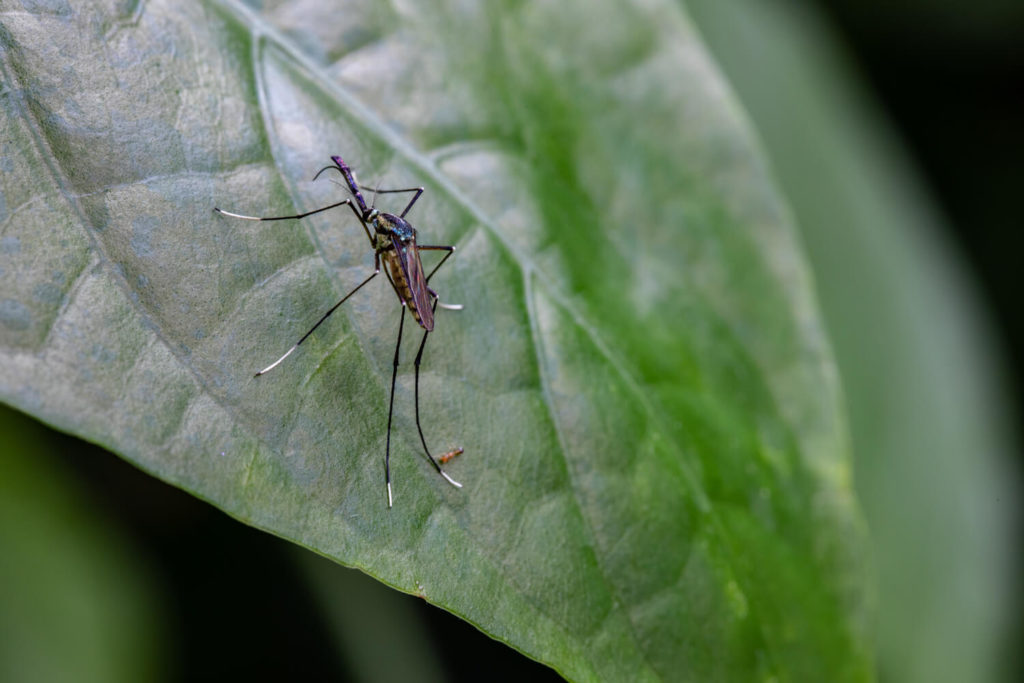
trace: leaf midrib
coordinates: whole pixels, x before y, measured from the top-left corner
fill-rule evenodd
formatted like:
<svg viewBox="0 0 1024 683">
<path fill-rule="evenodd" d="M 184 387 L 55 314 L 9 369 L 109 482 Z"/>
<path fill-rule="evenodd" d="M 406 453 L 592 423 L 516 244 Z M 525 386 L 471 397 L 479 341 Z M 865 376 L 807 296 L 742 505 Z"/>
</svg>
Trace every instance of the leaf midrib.
<svg viewBox="0 0 1024 683">
<path fill-rule="evenodd" d="M 546 292 L 583 332 L 621 378 L 656 425 L 677 456 L 673 461 L 691 487 L 698 509 L 706 515 L 724 542 L 725 527 L 675 441 L 667 436 L 666 417 L 661 410 L 652 404 L 630 372 L 604 341 L 599 333 L 551 282 L 529 256 L 515 247 L 489 217 L 425 156 L 403 137 L 381 121 L 379 115 L 334 81 L 322 66 L 312 61 L 284 35 L 246 7 L 237 5 L 231 0 L 213 0 L 244 19 L 252 29 L 254 59 L 258 69 L 261 64 L 260 45 L 269 40 L 270 49 L 280 49 L 289 59 L 317 77 L 317 84 L 333 97 L 336 102 L 413 168 L 432 179 L 448 199 L 459 206 L 489 233 L 517 263 L 528 290 L 529 280 L 534 277 L 541 281 Z M 549 382 L 545 375 L 536 317 L 530 296 L 526 296 L 526 308 L 530 324 L 531 342 L 540 371 L 541 383 L 541 396 L 558 439 L 563 462 L 569 462 L 561 425 L 549 389 Z M 655 671 L 637 633 L 632 615 L 601 562 L 602 553 L 595 553 L 600 574 L 610 595 L 614 597 L 629 624 L 636 651 L 641 653 L 651 671 Z M 574 484 L 572 499 L 586 530 L 589 547 L 599 548 L 591 521 L 577 495 L 578 486 Z M 261 75 L 257 72 L 257 91 L 262 98 Z M 572 467 L 565 468 L 571 481 L 575 482 Z M 763 638 L 766 647 L 772 648 L 771 639 Z M 327 263 L 318 241 L 315 241 L 323 259 Z M 270 134 L 264 117 L 264 133 Z"/>
</svg>

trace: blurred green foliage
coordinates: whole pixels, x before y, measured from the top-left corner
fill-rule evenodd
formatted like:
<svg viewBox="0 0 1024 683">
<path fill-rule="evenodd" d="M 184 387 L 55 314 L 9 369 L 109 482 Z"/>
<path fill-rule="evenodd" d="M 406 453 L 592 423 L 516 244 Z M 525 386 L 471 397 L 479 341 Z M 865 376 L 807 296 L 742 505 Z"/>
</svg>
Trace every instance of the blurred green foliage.
<svg viewBox="0 0 1024 683">
<path fill-rule="evenodd" d="M 45 427 L 0 405 L 0 528 L 0 680 L 21 683 L 137 683 L 162 680 L 165 651 L 161 604 L 148 571 L 118 529 L 118 522 L 103 514 L 68 472 L 55 465 Z"/>
<path fill-rule="evenodd" d="M 850 414 L 859 498 L 869 520 L 879 581 L 877 640 L 880 672 L 885 680 L 931 682 L 1009 680 L 1007 629 L 1016 616 L 1018 578 L 1013 569 L 1018 541 L 1014 529 L 1020 495 L 1012 414 L 999 347 L 992 337 L 986 309 L 945 237 L 948 233 L 899 142 L 876 111 L 829 28 L 808 5 L 784 0 L 687 0 L 702 33 L 751 116 L 800 226 L 816 277 L 823 312 L 835 348 Z"/>
</svg>

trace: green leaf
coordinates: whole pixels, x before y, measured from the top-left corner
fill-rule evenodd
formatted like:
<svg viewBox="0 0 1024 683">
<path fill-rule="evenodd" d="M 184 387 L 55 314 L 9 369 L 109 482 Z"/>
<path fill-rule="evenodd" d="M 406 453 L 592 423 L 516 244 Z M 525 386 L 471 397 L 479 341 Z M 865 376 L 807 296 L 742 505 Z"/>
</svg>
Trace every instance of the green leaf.
<svg viewBox="0 0 1024 683">
<path fill-rule="evenodd" d="M 856 509 L 835 371 L 794 231 L 737 108 L 678 6 L 667 2 L 632 8 L 611 2 L 479 7 L 269 4 L 257 13 L 234 1 L 46 6 L 3 15 L 4 207 L 0 310 L 1 396 L 25 411 L 111 448 L 139 466 L 238 517 L 440 605 L 572 679 L 869 679 L 863 527 Z M 420 380 L 423 425 L 433 449 L 467 448 L 448 468 L 465 489 L 450 488 L 424 461 L 414 429 L 410 340 L 398 378 L 392 445 L 395 509 L 387 510 L 382 478 L 390 368 L 399 309 L 385 282 L 370 283 L 272 374 L 251 379 L 373 268 L 360 227 L 344 208 L 297 223 L 234 221 L 211 213 L 213 205 L 252 215 L 280 215 L 336 203 L 341 193 L 332 183 L 307 181 L 331 154 L 341 154 L 372 185 L 427 188 L 410 216 L 425 243 L 458 245 L 458 253 L 432 282 L 445 301 L 466 304 L 463 312 L 440 311 Z"/>
</svg>

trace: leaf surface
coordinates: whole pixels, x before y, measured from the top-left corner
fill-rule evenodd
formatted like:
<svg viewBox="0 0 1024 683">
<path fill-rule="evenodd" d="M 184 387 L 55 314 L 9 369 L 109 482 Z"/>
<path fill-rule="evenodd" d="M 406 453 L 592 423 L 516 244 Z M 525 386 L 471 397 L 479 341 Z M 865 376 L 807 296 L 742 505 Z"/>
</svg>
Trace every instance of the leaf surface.
<svg viewBox="0 0 1024 683">
<path fill-rule="evenodd" d="M 439 604 L 572 679 L 862 679 L 871 676 L 864 609 L 863 532 L 852 496 L 846 439 L 834 369 L 795 234 L 736 106 L 678 6 L 666 2 L 624 7 L 612 2 L 464 8 L 345 3 L 341 8 L 303 2 L 245 4 L 214 0 L 182 3 L 43 5 L 2 15 L 5 162 L 0 337 L 5 401 L 103 445 L 237 517 Z M 212 214 L 213 205 L 253 215 L 284 215 L 335 203 L 343 193 L 331 183 L 307 181 L 333 154 L 341 154 L 370 186 L 427 188 L 411 215 L 421 243 L 455 244 L 459 251 L 430 284 L 464 312 L 439 311 L 419 382 L 427 442 L 438 452 L 460 444 L 467 452 L 447 467 L 466 488 L 450 488 L 421 457 L 412 412 L 412 339 L 404 346 L 392 443 L 396 508 L 386 509 L 382 471 L 392 353 L 400 308 L 381 278 L 349 302 L 285 363 L 263 378 L 252 379 L 373 268 L 365 237 L 347 208 L 292 222 L 243 223 Z"/>
</svg>

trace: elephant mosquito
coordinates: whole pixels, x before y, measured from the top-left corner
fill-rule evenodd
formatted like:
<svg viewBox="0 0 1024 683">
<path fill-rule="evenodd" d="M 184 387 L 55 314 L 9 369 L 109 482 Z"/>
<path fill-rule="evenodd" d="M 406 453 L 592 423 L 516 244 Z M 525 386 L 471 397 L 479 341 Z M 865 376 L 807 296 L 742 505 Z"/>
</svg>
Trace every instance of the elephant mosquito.
<svg viewBox="0 0 1024 683">
<path fill-rule="evenodd" d="M 256 373 L 255 378 L 263 375 L 278 366 L 310 336 L 332 313 L 380 272 L 382 259 L 386 267 L 385 273 L 402 306 L 392 372 L 385 455 L 385 478 L 389 508 L 393 507 L 390 471 L 390 440 L 395 388 L 405 313 L 408 309 L 424 332 L 415 360 L 415 410 L 416 424 L 424 451 L 437 472 L 454 487 L 462 488 L 461 484 L 450 477 L 440 466 L 463 452 L 462 448 L 455 448 L 436 458 L 430 452 L 424 437 L 419 414 L 419 377 L 421 361 L 428 336 L 434 328 L 434 316 L 439 303 L 438 294 L 428 286 L 430 279 L 455 251 L 455 246 L 418 245 L 416 229 L 404 218 L 424 191 L 423 187 L 400 189 L 376 189 L 358 185 L 355 175 L 340 156 L 332 156 L 333 165 L 324 167 L 314 177 L 314 181 L 326 170 L 340 171 L 352 196 L 346 200 L 297 215 L 262 217 L 242 215 L 215 208 L 215 212 L 234 218 L 263 221 L 299 219 L 346 205 L 351 209 L 364 229 L 374 251 L 374 272 L 329 309 L 290 349 L 270 365 Z M 376 194 L 405 193 L 415 193 L 399 216 L 375 209 Z M 443 251 L 447 253 L 429 274 L 425 275 L 420 256 L 421 251 Z M 360 190 L 374 191 L 374 204 L 368 207 Z M 439 304 L 444 308 L 460 310 L 461 306 Z"/>
</svg>

